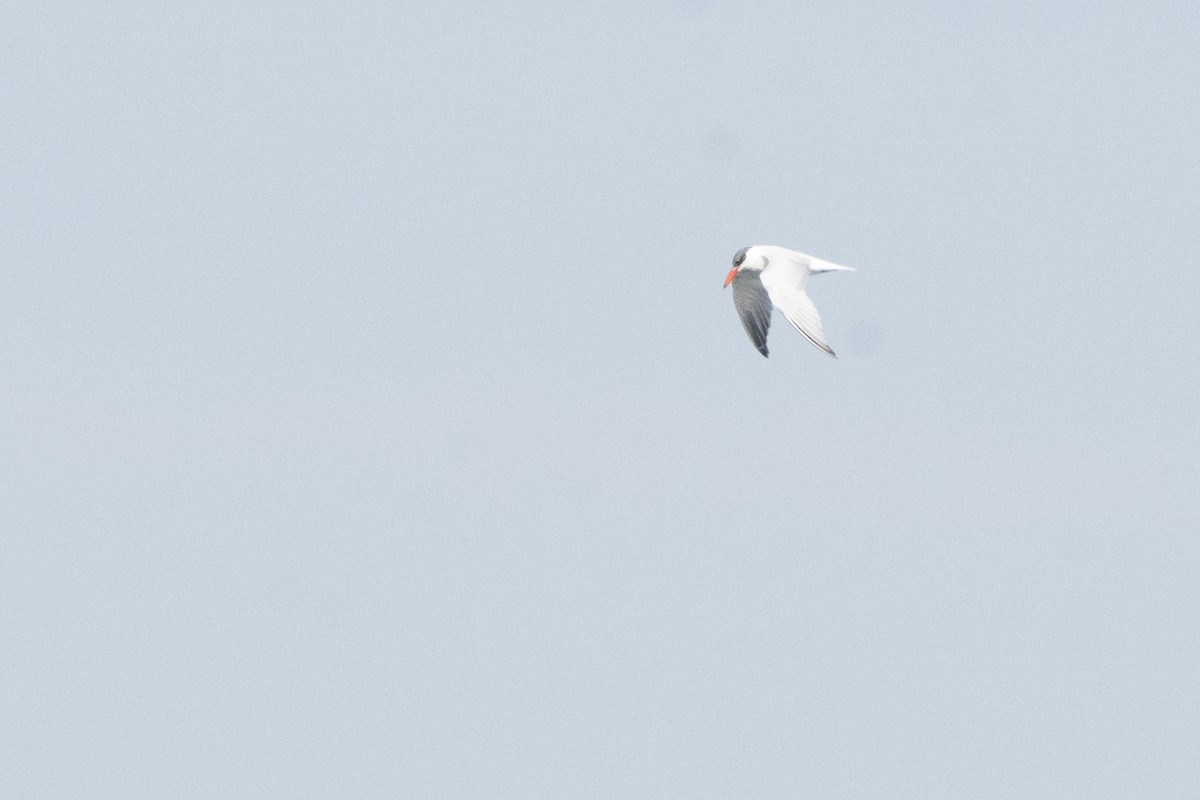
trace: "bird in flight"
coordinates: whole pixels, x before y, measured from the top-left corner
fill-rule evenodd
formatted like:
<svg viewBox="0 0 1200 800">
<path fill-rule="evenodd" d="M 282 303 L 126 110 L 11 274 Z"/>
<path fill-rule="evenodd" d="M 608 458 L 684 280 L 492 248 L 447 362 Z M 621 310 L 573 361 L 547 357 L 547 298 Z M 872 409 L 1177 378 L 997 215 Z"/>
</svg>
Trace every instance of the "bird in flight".
<svg viewBox="0 0 1200 800">
<path fill-rule="evenodd" d="M 784 247 L 765 245 L 744 247 L 735 254 L 732 268 L 726 278 L 724 286 L 733 285 L 733 300 L 742 323 L 750 339 L 764 357 L 768 356 L 767 337 L 773 307 L 778 308 L 791 324 L 813 345 L 834 357 L 836 353 L 826 344 L 818 311 L 804 290 L 808 275 L 834 271 L 855 271 L 850 267 L 838 265 Z"/>
</svg>

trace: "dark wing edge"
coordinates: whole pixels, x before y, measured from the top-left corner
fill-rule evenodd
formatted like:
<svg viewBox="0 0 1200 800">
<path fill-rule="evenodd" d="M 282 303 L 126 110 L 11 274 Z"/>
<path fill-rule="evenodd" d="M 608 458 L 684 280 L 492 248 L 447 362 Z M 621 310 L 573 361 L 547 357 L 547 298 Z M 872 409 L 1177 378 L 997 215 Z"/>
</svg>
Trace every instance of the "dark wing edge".
<svg viewBox="0 0 1200 800">
<path fill-rule="evenodd" d="M 810 343 L 830 356 L 836 359 L 837 357 L 836 353 L 831 349 L 829 345 L 817 339 L 793 320 L 789 319 L 789 321 L 807 340 Z"/>
<path fill-rule="evenodd" d="M 764 357 L 768 357 L 767 338 L 771 320 L 772 303 L 757 271 L 753 272 L 743 271 L 737 274 L 732 283 L 734 304 L 746 332 L 757 349 Z"/>
</svg>

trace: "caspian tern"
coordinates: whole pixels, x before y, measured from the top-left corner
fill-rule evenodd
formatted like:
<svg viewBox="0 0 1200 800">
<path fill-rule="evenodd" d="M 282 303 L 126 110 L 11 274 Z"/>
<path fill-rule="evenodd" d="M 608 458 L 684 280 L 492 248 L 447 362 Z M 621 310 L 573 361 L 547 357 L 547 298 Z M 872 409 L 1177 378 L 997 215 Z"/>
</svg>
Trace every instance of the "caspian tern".
<svg viewBox="0 0 1200 800">
<path fill-rule="evenodd" d="M 733 285 L 733 299 L 743 325 L 752 342 L 764 357 L 768 356 L 767 337 L 773 307 L 778 308 L 792 325 L 811 343 L 835 358 L 835 352 L 826 344 L 820 318 L 815 307 L 804 290 L 808 275 L 834 271 L 855 271 L 850 267 L 838 265 L 784 247 L 765 245 L 744 247 L 735 254 L 732 267 L 723 286 Z"/>
</svg>

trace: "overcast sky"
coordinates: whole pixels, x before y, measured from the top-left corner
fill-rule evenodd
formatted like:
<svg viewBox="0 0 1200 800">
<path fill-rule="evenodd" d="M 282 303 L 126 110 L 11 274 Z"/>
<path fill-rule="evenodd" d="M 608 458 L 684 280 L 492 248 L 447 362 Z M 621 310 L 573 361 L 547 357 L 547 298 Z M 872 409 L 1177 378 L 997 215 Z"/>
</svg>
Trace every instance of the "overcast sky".
<svg viewBox="0 0 1200 800">
<path fill-rule="evenodd" d="M 17 3 L 0 12 L 0 795 L 25 798 L 1076 798 L 1193 796 L 1200 788 L 1200 223 L 1200 13 L 1192 3 L 509 3 Z M 768 360 L 754 351 L 721 284 L 738 247 L 778 243 L 858 269 L 810 281 L 835 361 L 776 318 Z"/>
</svg>

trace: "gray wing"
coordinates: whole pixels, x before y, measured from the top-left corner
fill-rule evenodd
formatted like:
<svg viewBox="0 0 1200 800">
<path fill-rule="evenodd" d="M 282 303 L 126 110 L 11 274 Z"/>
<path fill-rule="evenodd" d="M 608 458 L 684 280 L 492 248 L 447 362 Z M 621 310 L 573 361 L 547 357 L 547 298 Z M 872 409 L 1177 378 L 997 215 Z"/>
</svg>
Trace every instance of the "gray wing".
<svg viewBox="0 0 1200 800">
<path fill-rule="evenodd" d="M 732 285 L 734 303 L 747 334 L 758 350 L 764 357 L 768 356 L 767 336 L 771 320 L 772 303 L 761 280 L 759 271 L 741 271 L 735 276 Z"/>
</svg>

